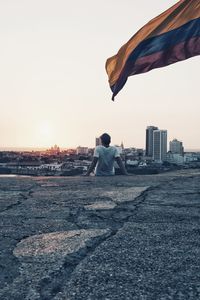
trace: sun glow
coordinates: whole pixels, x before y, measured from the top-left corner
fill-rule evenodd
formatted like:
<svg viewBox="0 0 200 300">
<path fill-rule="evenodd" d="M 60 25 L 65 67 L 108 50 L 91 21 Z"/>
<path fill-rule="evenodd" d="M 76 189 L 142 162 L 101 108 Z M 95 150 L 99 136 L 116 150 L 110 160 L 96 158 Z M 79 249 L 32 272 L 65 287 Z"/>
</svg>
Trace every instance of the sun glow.
<svg viewBox="0 0 200 300">
<path fill-rule="evenodd" d="M 45 122 L 41 124 L 39 128 L 39 131 L 42 136 L 46 137 L 50 137 L 52 134 L 52 126 L 46 122 Z"/>
<path fill-rule="evenodd" d="M 49 147 L 55 144 L 56 143 L 55 130 L 53 125 L 47 121 L 44 121 L 38 125 L 37 132 L 37 144 L 40 146 Z"/>
</svg>

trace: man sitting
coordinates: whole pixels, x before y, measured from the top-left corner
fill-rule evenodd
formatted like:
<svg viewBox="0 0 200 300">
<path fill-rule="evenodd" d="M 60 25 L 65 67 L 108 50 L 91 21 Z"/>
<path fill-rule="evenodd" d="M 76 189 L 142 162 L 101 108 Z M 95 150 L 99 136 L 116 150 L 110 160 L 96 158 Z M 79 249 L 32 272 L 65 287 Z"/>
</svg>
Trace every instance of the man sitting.
<svg viewBox="0 0 200 300">
<path fill-rule="evenodd" d="M 110 146 L 111 138 L 107 133 L 105 133 L 99 138 L 101 139 L 101 143 L 102 145 L 96 147 L 94 152 L 94 156 L 91 164 L 87 171 L 86 176 L 89 176 L 90 174 L 94 169 L 96 167 L 95 171 L 95 175 L 98 176 L 110 176 L 115 175 L 114 164 L 115 160 L 116 160 L 123 175 L 128 175 L 120 156 L 116 147 L 112 146 Z"/>
</svg>

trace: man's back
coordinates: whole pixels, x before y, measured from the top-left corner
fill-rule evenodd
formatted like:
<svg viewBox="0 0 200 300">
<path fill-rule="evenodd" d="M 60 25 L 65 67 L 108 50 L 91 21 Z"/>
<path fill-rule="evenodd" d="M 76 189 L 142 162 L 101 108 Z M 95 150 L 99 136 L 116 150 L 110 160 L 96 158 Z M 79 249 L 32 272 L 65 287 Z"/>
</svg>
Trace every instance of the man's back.
<svg viewBox="0 0 200 300">
<path fill-rule="evenodd" d="M 89 177 L 90 174 L 94 169 L 96 166 L 95 172 L 96 176 L 108 176 L 113 175 L 115 174 L 114 167 L 115 158 L 123 175 L 128 175 L 128 174 L 119 154 L 117 148 L 113 146 L 109 146 L 111 141 L 111 137 L 107 133 L 103 133 L 100 138 L 102 145 L 95 148 L 94 155 L 92 162 L 87 171 L 85 175 Z"/>
<path fill-rule="evenodd" d="M 98 160 L 95 172 L 96 176 L 108 176 L 113 175 L 115 174 L 114 169 L 114 164 L 115 158 L 119 157 L 119 154 L 117 148 L 113 146 L 107 146 L 109 147 L 102 146 L 98 146 L 95 148 L 94 157 L 98 157 Z"/>
</svg>

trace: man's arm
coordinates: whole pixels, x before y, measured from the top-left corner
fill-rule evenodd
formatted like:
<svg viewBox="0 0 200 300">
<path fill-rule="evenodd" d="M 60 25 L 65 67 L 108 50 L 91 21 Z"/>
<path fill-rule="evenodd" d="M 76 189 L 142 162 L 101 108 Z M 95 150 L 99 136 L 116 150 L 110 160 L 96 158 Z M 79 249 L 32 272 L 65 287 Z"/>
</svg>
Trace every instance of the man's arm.
<svg viewBox="0 0 200 300">
<path fill-rule="evenodd" d="M 115 158 L 120 169 L 123 175 L 128 175 L 128 172 L 127 172 L 125 167 L 122 161 L 121 157 L 117 157 Z"/>
<path fill-rule="evenodd" d="M 96 166 L 98 159 L 98 157 L 93 157 L 93 158 L 92 162 L 87 171 L 85 175 L 85 176 L 89 176 L 92 171 L 93 171 Z"/>
</svg>

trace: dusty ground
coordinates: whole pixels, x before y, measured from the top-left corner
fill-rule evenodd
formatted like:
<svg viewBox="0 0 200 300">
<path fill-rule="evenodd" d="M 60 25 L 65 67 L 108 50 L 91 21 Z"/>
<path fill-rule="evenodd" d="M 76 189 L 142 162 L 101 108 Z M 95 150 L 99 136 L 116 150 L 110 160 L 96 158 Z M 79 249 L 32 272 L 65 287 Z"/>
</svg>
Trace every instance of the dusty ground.
<svg viewBox="0 0 200 300">
<path fill-rule="evenodd" d="M 200 171 L 188 170 L 175 173 L 147 176 L 121 176 L 101 178 L 90 177 L 44 178 L 0 178 L 0 299 L 5 300 L 25 300 L 98 299 L 162 300 L 173 299 L 200 299 Z"/>
</svg>

